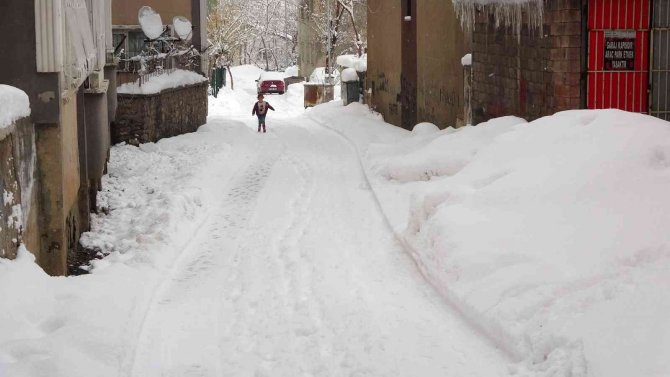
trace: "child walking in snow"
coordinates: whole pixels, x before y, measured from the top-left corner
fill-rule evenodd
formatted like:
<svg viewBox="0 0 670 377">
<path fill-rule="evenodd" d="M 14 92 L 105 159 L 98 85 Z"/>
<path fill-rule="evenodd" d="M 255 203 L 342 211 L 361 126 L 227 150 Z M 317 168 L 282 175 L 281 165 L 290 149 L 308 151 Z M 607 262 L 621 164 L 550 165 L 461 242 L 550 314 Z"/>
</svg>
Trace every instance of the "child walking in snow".
<svg viewBox="0 0 670 377">
<path fill-rule="evenodd" d="M 257 96 L 258 100 L 255 104 L 251 115 L 257 115 L 259 124 L 258 127 L 258 132 L 261 132 L 261 125 L 262 127 L 262 132 L 265 133 L 266 131 L 265 119 L 267 114 L 268 109 L 275 111 L 275 109 L 268 103 L 264 101 L 264 97 L 261 93 Z"/>
</svg>

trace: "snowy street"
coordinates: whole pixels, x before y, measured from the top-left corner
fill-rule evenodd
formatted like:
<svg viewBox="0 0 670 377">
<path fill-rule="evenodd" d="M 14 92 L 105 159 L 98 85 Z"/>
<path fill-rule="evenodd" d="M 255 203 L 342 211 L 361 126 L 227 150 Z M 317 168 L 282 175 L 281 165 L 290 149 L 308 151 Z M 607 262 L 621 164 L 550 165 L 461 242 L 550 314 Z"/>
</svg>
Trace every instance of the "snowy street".
<svg viewBox="0 0 670 377">
<path fill-rule="evenodd" d="M 83 376 L 92 374 L 108 376 L 488 376 L 498 375 L 509 361 L 487 338 L 469 326 L 422 277 L 413 260 L 398 243 L 366 181 L 355 148 L 339 135 L 304 116 L 301 92 L 266 98 L 278 110 L 268 115 L 268 134 L 256 133 L 256 119 L 250 115 L 255 95 L 253 68 L 249 74 L 240 69 L 236 78 L 237 92 L 228 90 L 210 104 L 210 120 L 199 132 L 137 147 L 116 146 L 101 202 L 110 212 L 96 217 L 94 229 L 81 242 L 112 254 L 94 264 L 93 275 L 60 280 L 56 288 L 40 289 L 41 284 L 54 284 L 40 273 L 25 254 L 2 278 L 27 282 L 40 300 L 20 301 L 9 291 L 1 294 L 18 302 L 16 314 L 34 312 L 29 322 L 16 318 L 22 324 L 0 349 L 0 376 Z M 52 350 L 43 348 L 49 344 L 58 345 Z"/>
<path fill-rule="evenodd" d="M 233 68 L 236 89 L 224 88 L 217 99 L 210 98 L 208 123 L 196 132 L 136 146 L 120 144 L 114 147 L 91 231 L 83 235 L 81 244 L 106 256 L 92 262 L 91 274 L 64 278 L 48 277 L 24 248 L 15 261 L 0 260 L 0 298 L 13 306 L 0 314 L 0 376 L 112 377 L 189 376 L 487 376 L 552 377 L 667 376 L 670 331 L 667 319 L 670 258 L 666 228 L 670 211 L 665 196 L 670 186 L 667 121 L 613 110 L 564 112 L 529 123 L 517 117 L 503 117 L 475 127 L 441 129 L 424 123 L 410 132 L 390 125 L 362 104 L 343 106 L 338 100 L 305 111 L 302 84 L 291 85 L 285 95 L 265 98 L 278 111 L 268 113 L 266 134 L 256 132 L 256 118 L 251 116 L 258 68 L 243 66 Z"/>
<path fill-rule="evenodd" d="M 280 112 L 270 114 L 268 135 L 254 132 L 255 120 L 246 116 L 246 123 L 221 117 L 212 117 L 208 128 L 236 137 L 229 155 L 234 159 L 217 162 L 209 173 L 212 177 L 203 188 L 219 194 L 208 208 L 208 216 L 153 299 L 140 332 L 132 366 L 132 376 L 393 376 L 441 376 L 445 375 L 490 376 L 502 365 L 503 359 L 485 339 L 466 326 L 422 278 L 411 259 L 396 242 L 367 185 L 353 148 L 336 134 L 303 117 L 281 116 L 282 106 L 274 104 Z"/>
<path fill-rule="evenodd" d="M 3 58 L 0 85 L 0 377 L 670 377 L 670 0 L 447 0 L 443 1 L 315 0 L 3 0 Z"/>
</svg>

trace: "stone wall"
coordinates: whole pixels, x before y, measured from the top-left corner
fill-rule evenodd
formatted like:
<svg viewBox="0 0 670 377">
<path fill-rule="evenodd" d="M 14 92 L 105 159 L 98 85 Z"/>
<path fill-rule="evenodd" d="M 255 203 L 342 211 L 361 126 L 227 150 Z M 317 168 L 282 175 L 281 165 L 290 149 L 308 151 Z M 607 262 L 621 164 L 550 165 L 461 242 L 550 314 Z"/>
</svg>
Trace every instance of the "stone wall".
<svg viewBox="0 0 670 377">
<path fill-rule="evenodd" d="M 17 121 L 8 127 L 0 130 L 0 188 L 3 200 L 0 206 L 0 258 L 15 259 L 18 246 L 23 242 L 30 251 L 39 252 L 38 201 L 38 186 L 35 179 L 36 167 L 35 129 L 28 117 Z"/>
<path fill-rule="evenodd" d="M 516 115 L 531 120 L 563 110 L 582 107 L 583 85 L 582 80 L 584 41 L 582 29 L 582 1 L 578 0 L 546 1 L 543 17 L 543 29 L 534 29 L 522 24 L 520 36 L 512 27 L 496 27 L 494 19 L 483 12 L 479 14 L 473 33 L 473 88 L 472 109 L 475 124 L 492 118 L 507 115 Z"/>
<path fill-rule="evenodd" d="M 138 143 L 154 142 L 166 137 L 170 137 L 196 131 L 200 127 L 206 123 L 208 113 L 207 82 L 198 84 L 166 90 L 160 93 L 147 95 L 118 94 L 118 104 L 116 118 L 112 125 L 112 144 L 121 142 Z"/>
</svg>

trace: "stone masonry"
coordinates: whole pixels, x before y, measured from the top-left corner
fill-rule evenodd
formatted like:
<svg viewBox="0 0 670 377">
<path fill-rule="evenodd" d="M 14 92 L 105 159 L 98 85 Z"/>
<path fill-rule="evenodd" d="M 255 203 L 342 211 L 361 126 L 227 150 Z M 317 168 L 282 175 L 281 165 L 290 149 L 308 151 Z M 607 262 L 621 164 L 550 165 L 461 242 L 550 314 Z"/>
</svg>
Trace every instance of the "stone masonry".
<svg viewBox="0 0 670 377">
<path fill-rule="evenodd" d="M 135 144 L 140 143 L 155 142 L 163 138 L 175 136 L 195 131 L 201 126 L 205 124 L 208 112 L 207 82 L 178 88 L 165 90 L 159 93 L 146 95 L 124 94 L 118 94 L 118 106 L 115 120 L 112 125 L 112 143 L 126 142 Z"/>
<path fill-rule="evenodd" d="M 530 28 L 527 24 L 522 25 L 520 35 L 515 32 L 513 27 L 496 27 L 494 19 L 483 12 L 479 14 L 473 33 L 473 86 L 472 109 L 475 124 L 496 117 L 513 114 L 531 120 L 563 110 L 583 107 L 583 79 L 582 75 L 584 43 L 582 28 L 582 0 L 558 0 L 545 2 L 542 30 Z"/>
</svg>

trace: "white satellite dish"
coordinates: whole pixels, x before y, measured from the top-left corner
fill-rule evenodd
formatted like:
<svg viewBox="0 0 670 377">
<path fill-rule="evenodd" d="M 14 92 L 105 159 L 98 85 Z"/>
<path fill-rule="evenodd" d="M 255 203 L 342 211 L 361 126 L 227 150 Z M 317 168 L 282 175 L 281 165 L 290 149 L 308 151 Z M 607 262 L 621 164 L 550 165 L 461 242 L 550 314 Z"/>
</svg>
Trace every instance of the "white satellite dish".
<svg viewBox="0 0 670 377">
<path fill-rule="evenodd" d="M 143 6 L 138 13 L 138 19 L 142 30 L 149 40 L 153 40 L 159 38 L 163 34 L 164 28 L 162 23 L 161 16 L 149 6 Z"/>
<path fill-rule="evenodd" d="M 192 35 L 192 23 L 186 18 L 182 16 L 177 16 L 173 18 L 173 26 L 174 30 L 179 38 L 185 41 L 191 39 Z"/>
</svg>

